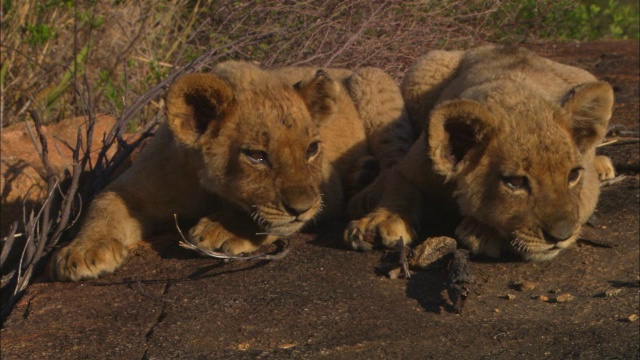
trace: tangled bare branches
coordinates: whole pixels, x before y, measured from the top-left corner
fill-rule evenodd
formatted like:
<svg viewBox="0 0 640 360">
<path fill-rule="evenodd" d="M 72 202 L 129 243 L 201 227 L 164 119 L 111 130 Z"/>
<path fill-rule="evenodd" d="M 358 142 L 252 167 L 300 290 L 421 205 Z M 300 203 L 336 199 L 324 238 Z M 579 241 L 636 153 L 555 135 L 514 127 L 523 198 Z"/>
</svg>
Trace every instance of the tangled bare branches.
<svg viewBox="0 0 640 360">
<path fill-rule="evenodd" d="M 33 210 L 29 213 L 28 222 L 23 219 L 25 243 L 17 268 L 2 278 L 2 287 L 3 293 L 8 287 L 12 287 L 11 295 L 2 309 L 0 315 L 2 322 L 7 317 L 12 307 L 28 286 L 35 273 L 40 270 L 46 257 L 58 242 L 64 230 L 68 227 L 73 205 L 76 198 L 81 171 L 80 162 L 80 153 L 82 137 L 79 129 L 77 135 L 77 142 L 73 152 L 73 164 L 70 178 L 71 182 L 67 190 L 63 191 L 60 185 L 60 181 L 49 163 L 48 141 L 42 132 L 42 125 L 40 117 L 36 112 L 32 110 L 31 115 L 34 121 L 35 127 L 41 147 L 40 156 L 46 171 L 47 189 L 47 196 L 41 208 L 36 215 Z M 17 222 L 13 224 L 11 232 L 4 242 L 0 266 L 4 265 L 10 251 L 15 242 Z M 57 195 L 61 195 L 62 199 L 61 204 Z"/>
</svg>

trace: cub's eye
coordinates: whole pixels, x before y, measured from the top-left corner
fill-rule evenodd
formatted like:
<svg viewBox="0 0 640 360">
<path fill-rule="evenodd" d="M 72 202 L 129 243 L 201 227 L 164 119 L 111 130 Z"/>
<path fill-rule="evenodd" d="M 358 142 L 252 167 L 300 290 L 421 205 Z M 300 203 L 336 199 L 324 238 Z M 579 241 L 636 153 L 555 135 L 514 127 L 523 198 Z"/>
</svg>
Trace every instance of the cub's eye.
<svg viewBox="0 0 640 360">
<path fill-rule="evenodd" d="M 509 188 L 513 190 L 527 189 L 528 187 L 528 180 L 526 176 L 503 176 L 501 179 L 505 185 Z"/>
<path fill-rule="evenodd" d="M 268 155 L 265 151 L 245 149 L 246 150 L 242 150 L 242 152 L 251 162 L 255 164 L 259 164 L 268 163 Z"/>
<path fill-rule="evenodd" d="M 306 155 L 307 159 L 308 159 L 318 154 L 320 147 L 319 141 L 315 141 L 309 145 L 306 151 Z"/>
<path fill-rule="evenodd" d="M 578 183 L 581 179 L 581 176 L 583 172 L 583 168 L 582 167 L 578 167 L 571 170 L 568 175 L 568 180 L 569 186 L 573 186 Z"/>
</svg>

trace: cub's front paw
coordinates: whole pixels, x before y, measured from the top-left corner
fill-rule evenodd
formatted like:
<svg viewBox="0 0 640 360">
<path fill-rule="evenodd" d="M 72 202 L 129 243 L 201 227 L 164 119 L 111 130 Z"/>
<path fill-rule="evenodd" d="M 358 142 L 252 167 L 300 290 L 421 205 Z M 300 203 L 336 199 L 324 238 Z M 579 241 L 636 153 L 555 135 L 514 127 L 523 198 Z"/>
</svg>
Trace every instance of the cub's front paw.
<svg viewBox="0 0 640 360">
<path fill-rule="evenodd" d="M 387 247 L 392 248 L 401 240 L 406 244 L 410 244 L 416 236 L 414 231 L 408 223 L 400 216 L 385 209 L 378 209 L 364 218 L 353 221 L 349 224 L 344 234 L 344 240 L 346 245 L 355 250 L 366 251 L 371 250 L 374 245 L 380 244 Z"/>
<path fill-rule="evenodd" d="M 120 242 L 114 239 L 106 241 L 84 241 L 81 239 L 76 239 L 72 243 L 56 252 L 52 257 L 49 267 L 50 277 L 55 280 L 66 281 L 76 281 L 87 279 L 95 278 L 102 274 L 111 273 L 121 265 L 128 255 L 128 249 Z"/>
<path fill-rule="evenodd" d="M 205 217 L 200 220 L 189 232 L 189 241 L 198 247 L 206 250 L 215 251 L 221 251 L 231 255 L 252 252 L 258 249 L 259 245 L 254 244 L 251 240 L 238 237 L 224 228 L 220 223 L 209 218 Z"/>
<path fill-rule="evenodd" d="M 599 155 L 594 158 L 594 165 L 599 178 L 601 181 L 604 180 L 611 179 L 615 177 L 615 170 L 611 160 L 608 156 Z"/>
</svg>

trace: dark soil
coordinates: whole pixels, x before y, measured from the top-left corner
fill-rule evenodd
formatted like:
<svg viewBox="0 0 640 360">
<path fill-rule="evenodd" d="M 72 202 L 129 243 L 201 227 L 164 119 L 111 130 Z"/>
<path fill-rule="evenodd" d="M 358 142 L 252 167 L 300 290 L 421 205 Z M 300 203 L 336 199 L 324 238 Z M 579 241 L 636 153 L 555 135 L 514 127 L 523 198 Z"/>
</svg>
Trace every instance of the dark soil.
<svg viewBox="0 0 640 360">
<path fill-rule="evenodd" d="M 173 358 L 196 359 L 286 358 L 369 359 L 373 358 L 408 359 L 475 358 L 634 359 L 639 357 L 640 321 L 630 321 L 639 314 L 639 145 L 635 144 L 602 146 L 600 153 L 611 156 L 620 173 L 627 178 L 603 189 L 597 212 L 597 226 L 585 228 L 582 241 L 550 262 L 534 263 L 471 258 L 471 271 L 475 279 L 461 315 L 455 313 L 446 292 L 447 273 L 445 269 L 416 272 L 410 280 L 391 280 L 377 270 L 384 252 L 360 253 L 346 250 L 339 244 L 346 221 L 337 221 L 293 238 L 291 254 L 279 261 L 225 262 L 201 257 L 174 244 L 177 235 L 156 239 L 167 246 L 140 247 L 122 269 L 99 280 L 76 283 L 50 283 L 44 278 L 32 285 L 8 319 L 1 333 L 2 359 L 162 359 Z M 587 69 L 615 86 L 617 103 L 611 123 L 626 131 L 639 131 L 639 50 L 637 41 L 531 45 L 549 57 Z M 513 284 L 523 281 L 535 282 L 535 289 L 521 291 Z"/>
</svg>

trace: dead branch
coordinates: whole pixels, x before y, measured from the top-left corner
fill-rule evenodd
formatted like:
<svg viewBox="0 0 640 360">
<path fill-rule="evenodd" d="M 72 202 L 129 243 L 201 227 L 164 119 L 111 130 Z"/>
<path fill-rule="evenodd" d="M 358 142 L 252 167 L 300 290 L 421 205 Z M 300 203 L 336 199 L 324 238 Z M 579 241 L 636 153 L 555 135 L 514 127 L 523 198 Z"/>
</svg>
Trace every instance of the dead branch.
<svg viewBox="0 0 640 360">
<path fill-rule="evenodd" d="M 582 244 L 600 248 L 613 248 L 617 245 L 615 243 L 604 240 L 597 239 L 593 239 L 579 238 L 577 241 Z"/>
<path fill-rule="evenodd" d="M 36 216 L 32 210 L 28 221 L 25 225 L 25 244 L 16 270 L 10 273 L 11 277 L 3 280 L 3 290 L 9 286 L 13 286 L 10 297 L 4 305 L 0 314 L 0 322 L 4 321 L 17 301 L 21 297 L 36 273 L 43 267 L 46 256 L 57 242 L 66 224 L 65 219 L 69 218 L 71 207 L 64 204 L 55 219 L 51 215 L 59 189 L 59 180 L 49 162 L 49 153 L 47 140 L 42 131 L 42 124 L 38 114 L 34 110 L 30 111 L 38 137 L 40 145 L 40 154 L 46 173 L 46 178 L 48 186 L 47 196 Z M 4 243 L 13 246 L 16 231 L 13 231 Z M 0 266 L 4 264 L 6 258 L 3 253 Z M 69 191 L 75 192 L 73 180 Z M 78 172 L 75 182 L 76 188 L 79 176 Z M 27 212 L 23 206 L 23 213 Z M 67 196 L 71 195 L 67 191 Z M 53 237 L 51 232 L 53 229 Z"/>
<path fill-rule="evenodd" d="M 396 247 L 399 253 L 399 262 L 402 273 L 405 279 L 409 279 L 411 278 L 411 274 L 409 268 L 407 252 L 406 245 L 405 245 L 402 237 L 401 236 L 399 240 L 396 244 Z"/>
<path fill-rule="evenodd" d="M 0 255 L 0 264 L 4 264 L 6 260 L 13 245 L 13 243 L 18 234 L 16 234 L 18 224 L 17 220 L 11 225 L 10 230 L 8 235 L 2 239 L 2 249 Z"/>
<path fill-rule="evenodd" d="M 611 186 L 612 185 L 622 181 L 626 179 L 626 176 L 624 175 L 620 175 L 611 179 L 601 181 L 600 186 L 603 187 Z"/>
<path fill-rule="evenodd" d="M 640 138 L 634 137 L 627 137 L 625 138 L 620 138 L 608 139 L 604 142 L 596 146 L 597 148 L 607 146 L 620 146 L 625 145 L 636 144 L 640 143 Z"/>
</svg>

